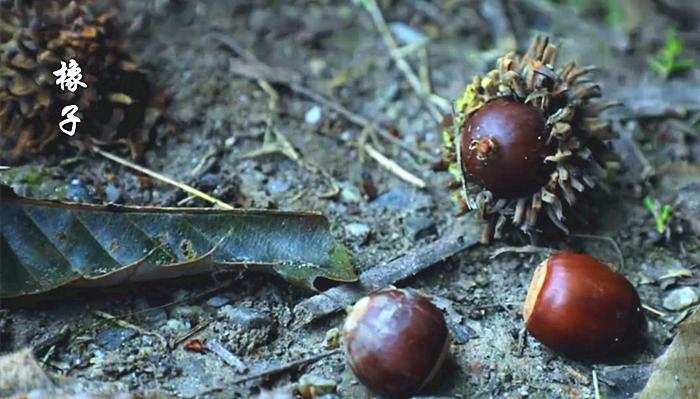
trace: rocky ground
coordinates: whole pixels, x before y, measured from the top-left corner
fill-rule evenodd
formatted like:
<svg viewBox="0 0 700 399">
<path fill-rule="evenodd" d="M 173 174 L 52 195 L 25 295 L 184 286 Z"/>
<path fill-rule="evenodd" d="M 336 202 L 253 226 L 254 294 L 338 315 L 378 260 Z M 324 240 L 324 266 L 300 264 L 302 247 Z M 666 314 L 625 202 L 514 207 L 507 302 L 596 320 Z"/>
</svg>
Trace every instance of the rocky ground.
<svg viewBox="0 0 700 399">
<path fill-rule="evenodd" d="M 700 21 L 700 8 L 676 0 L 663 12 L 657 2 L 555 2 L 530 0 L 520 2 L 380 1 L 386 19 L 399 44 L 411 46 L 404 55 L 420 76 L 430 76 L 434 92 L 447 99 L 457 98 L 473 74 L 486 72 L 500 55 L 515 47 L 523 49 L 536 33 L 548 33 L 561 48 L 560 60 L 575 58 L 581 65 L 596 64 L 604 96 L 625 102 L 626 107 L 609 113 L 619 137 L 615 142 L 627 168 L 612 181 L 612 197 L 601 205 L 591 226 L 561 240 L 540 243 L 526 252 L 498 251 L 513 243 L 497 242 L 471 249 L 397 285 L 419 289 L 447 310 L 455 338 L 448 366 L 425 394 L 443 397 L 571 398 L 592 397 L 594 369 L 605 398 L 625 397 L 642 389 L 650 364 L 673 338 L 678 323 L 697 307 L 700 281 L 699 168 L 700 73 L 695 68 L 664 79 L 647 62 L 666 47 L 667 33 L 675 26 L 690 58 L 699 61 Z M 402 143 L 440 159 L 441 127 L 392 59 L 369 14 L 353 2 L 181 1 L 128 1 L 122 13 L 137 58 L 148 67 L 152 82 L 174 94 L 168 111 L 170 128 L 145 154 L 142 164 L 238 206 L 321 211 L 331 220 L 334 236 L 351 248 L 359 271 L 419 248 L 467 221 L 457 218 L 447 190 L 448 172 L 435 171 L 432 163 L 368 132 L 324 102 L 312 100 L 293 85 L 311 88 L 386 129 Z M 47 373 L 81 381 L 103 392 L 129 390 L 159 397 L 208 398 L 252 397 L 268 390 L 291 394 L 300 384 L 328 386 L 341 398 L 369 397 L 337 353 L 273 374 L 239 383 L 241 378 L 327 351 L 343 317 L 339 313 L 302 326 L 293 306 L 313 294 L 266 275 L 247 273 L 117 287 L 0 311 L 0 351 L 7 353 L 31 346 Z M 534 267 L 547 256 L 546 248 L 568 248 L 587 252 L 617 266 L 637 286 L 647 310 L 649 344 L 644 352 L 620 365 L 578 363 L 556 355 L 522 333 L 522 304 Z M 84 202 L 168 206 L 210 206 L 178 190 L 93 154 L 68 151 L 33 159 L 8 181 L 22 194 L 39 197 L 51 196 Z M 271 108 L 269 90 L 241 72 L 241 63 L 253 58 L 282 70 L 272 83 L 278 97 Z M 422 190 L 397 177 L 361 150 L 367 141 L 427 184 Z M 659 233 L 652 213 L 642 201 L 646 196 L 674 207 L 671 221 L 664 235 Z M 211 349 L 203 353 L 185 348 L 196 338 Z M 298 160 L 283 151 L 286 142 L 296 149 Z M 243 365 L 232 366 L 225 353 L 237 355 Z M 200 326 L 190 338 L 177 340 Z"/>
</svg>

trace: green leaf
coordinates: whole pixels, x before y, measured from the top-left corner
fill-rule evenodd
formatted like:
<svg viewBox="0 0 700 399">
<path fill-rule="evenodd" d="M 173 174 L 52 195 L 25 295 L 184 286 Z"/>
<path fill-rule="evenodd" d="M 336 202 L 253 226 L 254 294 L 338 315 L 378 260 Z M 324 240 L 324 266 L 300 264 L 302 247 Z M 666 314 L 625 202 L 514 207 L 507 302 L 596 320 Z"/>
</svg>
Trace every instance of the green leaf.
<svg viewBox="0 0 700 399">
<path fill-rule="evenodd" d="M 655 57 L 649 60 L 649 67 L 660 76 L 664 79 L 666 79 L 676 74 L 686 71 L 695 67 L 695 63 L 693 59 L 685 58 L 685 47 L 674 29 L 668 30 L 667 40 L 664 48 L 659 51 Z"/>
<path fill-rule="evenodd" d="M 89 205 L 23 198 L 16 195 L 9 187 L 0 185 L 0 297 L 13 297 L 40 293 L 64 286 L 102 286 L 149 280 L 162 279 L 215 271 L 246 268 L 277 273 L 291 283 L 312 289 L 318 278 L 347 282 L 358 280 L 348 250 L 331 237 L 327 219 L 318 213 L 269 211 L 265 210 L 221 210 L 205 208 L 166 208 Z"/>
</svg>

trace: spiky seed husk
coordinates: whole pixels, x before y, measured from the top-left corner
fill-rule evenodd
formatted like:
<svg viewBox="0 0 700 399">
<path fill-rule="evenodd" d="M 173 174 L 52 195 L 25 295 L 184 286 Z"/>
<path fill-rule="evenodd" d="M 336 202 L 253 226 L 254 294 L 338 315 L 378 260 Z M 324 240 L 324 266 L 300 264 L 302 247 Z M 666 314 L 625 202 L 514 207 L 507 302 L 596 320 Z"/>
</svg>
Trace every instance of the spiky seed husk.
<svg viewBox="0 0 700 399">
<path fill-rule="evenodd" d="M 608 190 L 605 183 L 609 170 L 619 168 L 617 158 L 610 150 L 607 142 L 614 136 L 607 121 L 599 117 L 600 112 L 619 103 L 599 100 L 600 90 L 599 85 L 583 78 L 595 68 L 591 66 L 578 67 L 573 61 L 560 68 L 554 67 L 558 49 L 545 37 L 536 37 L 527 52 L 521 56 L 512 51 L 499 59 L 496 67 L 484 76 L 477 75 L 465 89 L 463 96 L 456 101 L 456 113 L 445 126 L 443 136 L 445 160 L 449 165 L 448 169 L 459 184 L 459 189 L 453 197 L 465 210 L 476 210 L 488 223 L 481 240 L 487 242 L 492 238 L 500 238 L 513 227 L 529 234 L 535 233 L 542 222 L 543 216 L 564 233 L 568 234 L 568 222 L 577 212 L 585 192 L 596 189 Z M 531 104 L 542 112 L 546 120 L 545 131 L 548 143 L 555 146 L 556 151 L 544 161 L 554 163 L 547 182 L 532 193 L 515 198 L 498 198 L 475 182 L 466 179 L 462 166 L 460 150 L 462 128 L 469 119 L 486 104 L 499 98 Z"/>
</svg>

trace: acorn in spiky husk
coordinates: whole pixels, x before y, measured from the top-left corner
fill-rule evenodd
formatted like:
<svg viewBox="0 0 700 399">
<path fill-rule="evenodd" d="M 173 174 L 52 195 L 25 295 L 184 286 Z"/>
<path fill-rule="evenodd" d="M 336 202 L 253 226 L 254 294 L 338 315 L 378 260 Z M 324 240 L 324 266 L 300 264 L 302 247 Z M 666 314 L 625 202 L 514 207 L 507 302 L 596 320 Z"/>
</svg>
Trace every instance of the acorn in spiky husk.
<svg viewBox="0 0 700 399">
<path fill-rule="evenodd" d="M 588 193 L 600 188 L 607 190 L 605 180 L 610 169 L 618 167 L 617 157 L 609 150 L 608 141 L 613 135 L 606 120 L 597 117 L 601 111 L 618 103 L 595 100 L 600 94 L 599 86 L 583 77 L 594 68 L 577 66 L 572 62 L 561 68 L 555 68 L 556 47 L 546 38 L 537 37 L 523 57 L 511 52 L 498 60 L 497 67 L 483 76 L 476 76 L 456 104 L 455 115 L 447 119 L 443 136 L 445 160 L 456 179 L 450 186 L 458 189 L 454 197 L 464 211 L 475 210 L 487 222 L 482 241 L 487 242 L 493 237 L 499 238 L 509 231 L 521 231 L 532 235 L 548 224 L 567 234 L 569 221 L 579 214 L 584 201 L 589 199 Z"/>
<path fill-rule="evenodd" d="M 132 59 L 127 50 L 122 28 L 116 21 L 116 8 L 93 12 L 88 1 L 71 1 L 61 0 L 29 1 L 5 2 L 0 8 L 0 132 L 1 162 L 14 162 L 28 155 L 44 151 L 64 142 L 78 143 L 89 138 L 96 143 L 126 142 L 134 156 L 140 152 L 149 140 L 149 130 L 160 111 L 147 108 L 152 94 L 145 73 Z M 79 87 L 75 92 L 61 91 L 52 72 L 59 69 L 61 60 L 67 62 L 73 58 L 80 66 L 86 88 Z M 60 113 L 65 105 L 78 105 L 80 120 L 76 135 L 71 138 L 60 131 L 58 125 L 62 118 Z"/>
</svg>

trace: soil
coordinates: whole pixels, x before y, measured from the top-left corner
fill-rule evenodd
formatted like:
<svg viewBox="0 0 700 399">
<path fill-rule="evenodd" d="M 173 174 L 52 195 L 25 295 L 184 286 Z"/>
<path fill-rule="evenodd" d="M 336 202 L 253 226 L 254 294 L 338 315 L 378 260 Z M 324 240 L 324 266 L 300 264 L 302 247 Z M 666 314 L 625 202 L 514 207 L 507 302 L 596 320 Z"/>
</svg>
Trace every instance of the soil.
<svg viewBox="0 0 700 399">
<path fill-rule="evenodd" d="M 423 395 L 439 397 L 570 398 L 593 397 L 593 370 L 605 398 L 628 397 L 642 389 L 651 363 L 671 341 L 678 322 L 692 312 L 694 305 L 669 309 L 663 302 L 678 288 L 691 287 L 698 292 L 700 253 L 697 198 L 700 193 L 699 73 L 696 68 L 664 80 L 648 67 L 648 60 L 664 47 L 667 31 L 676 26 L 690 58 L 700 63 L 700 26 L 662 11 L 651 0 L 623 8 L 626 18 L 615 21 L 607 0 L 581 10 L 577 2 L 522 1 L 509 3 L 475 2 L 381 1 L 382 9 L 401 45 L 426 38 L 429 44 L 407 52 L 406 59 L 418 71 L 429 71 L 435 93 L 449 99 L 458 98 L 473 74 L 486 72 L 509 47 L 525 48 L 536 32 L 548 33 L 561 48 L 560 61 L 574 58 L 582 65 L 595 64 L 604 96 L 624 101 L 628 107 L 609 113 L 619 137 L 614 143 L 627 167 L 611 181 L 612 190 L 588 226 L 563 239 L 535 243 L 526 251 L 495 252 L 515 243 L 501 242 L 475 247 L 397 285 L 418 289 L 446 309 L 454 340 L 448 364 Z M 225 37 L 269 66 L 283 67 L 307 86 L 395 133 L 401 141 L 440 159 L 441 128 L 395 64 L 367 12 L 354 2 L 308 1 L 128 1 L 122 13 L 136 58 L 148 68 L 151 82 L 173 94 L 167 125 L 139 163 L 237 206 L 321 211 L 331 220 L 334 235 L 353 251 L 358 272 L 422 246 L 461 222 L 447 190 L 450 174 L 382 139 L 371 141 L 386 155 L 429 184 L 421 190 L 403 181 L 359 150 L 371 136 L 325 104 L 312 101 L 282 83 L 273 85 L 280 97 L 271 112 L 268 93 L 255 81 L 232 72 L 232 61 L 242 58 L 219 38 Z M 279 373 L 235 384 L 236 379 L 327 351 L 335 328 L 341 325 L 344 316 L 338 313 L 303 326 L 294 316 L 294 305 L 314 294 L 267 275 L 246 273 L 201 277 L 80 292 L 26 306 L 0 310 L 0 351 L 5 354 L 30 346 L 48 374 L 90 384 L 92 392 L 131 391 L 154 397 L 210 398 L 291 397 L 303 374 L 332 380 L 337 397 L 362 398 L 371 396 L 354 378 L 340 352 Z M 618 267 L 636 286 L 649 312 L 646 350 L 619 364 L 581 363 L 554 354 L 522 331 L 522 304 L 534 267 L 547 256 L 546 248 L 582 250 Z M 91 153 L 68 149 L 25 162 L 25 173 L 44 176 L 40 186 L 19 177 L 5 178 L 20 194 L 99 203 L 168 206 L 211 206 L 206 202 Z M 301 154 L 299 163 L 279 152 L 255 156 L 250 153 L 274 142 L 269 123 Z M 646 196 L 674 206 L 671 221 L 662 235 L 643 200 Z M 217 342 L 245 364 L 237 369 L 213 350 L 202 353 L 184 348 L 194 340 Z M 700 7 L 679 1 L 668 3 L 683 14 L 700 15 Z M 204 328 L 171 348 L 170 344 L 200 324 Z M 336 183 L 339 195 L 326 197 Z M 125 148 L 111 148 L 117 153 L 126 156 Z"/>
</svg>

